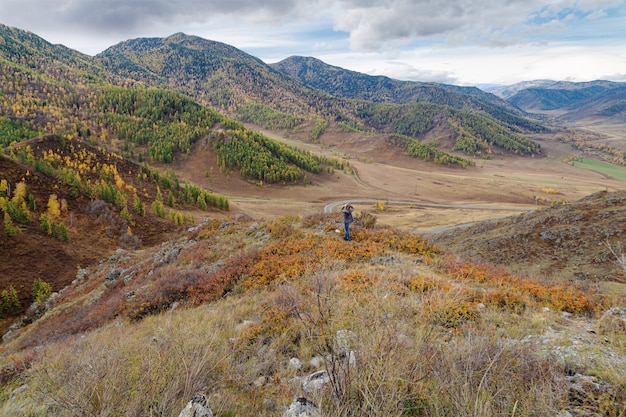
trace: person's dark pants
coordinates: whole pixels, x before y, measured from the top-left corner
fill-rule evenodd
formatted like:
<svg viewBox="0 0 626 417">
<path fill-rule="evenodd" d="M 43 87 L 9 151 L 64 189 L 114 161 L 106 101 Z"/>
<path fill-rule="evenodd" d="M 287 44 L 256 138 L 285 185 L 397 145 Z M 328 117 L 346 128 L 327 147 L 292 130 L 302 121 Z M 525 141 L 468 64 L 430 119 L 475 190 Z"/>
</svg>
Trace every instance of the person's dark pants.
<svg viewBox="0 0 626 417">
<path fill-rule="evenodd" d="M 350 223 L 344 223 L 344 240 L 349 240 L 351 239 L 349 229 Z"/>
</svg>

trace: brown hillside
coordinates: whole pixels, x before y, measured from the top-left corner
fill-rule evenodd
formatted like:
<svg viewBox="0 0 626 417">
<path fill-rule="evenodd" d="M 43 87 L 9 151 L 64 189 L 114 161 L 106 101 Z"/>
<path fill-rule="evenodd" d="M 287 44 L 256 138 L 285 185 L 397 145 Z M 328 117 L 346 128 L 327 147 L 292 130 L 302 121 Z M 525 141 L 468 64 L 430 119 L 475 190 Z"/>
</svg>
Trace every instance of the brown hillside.
<svg viewBox="0 0 626 417">
<path fill-rule="evenodd" d="M 573 280 L 612 281 L 624 281 L 624 271 L 617 265 L 608 245 L 616 249 L 623 240 L 626 230 L 626 191 L 600 192 L 571 203 L 558 205 L 527 213 L 494 220 L 479 222 L 467 228 L 461 228 L 433 235 L 430 241 L 460 256 L 474 261 L 506 266 L 525 275 L 541 277 L 560 277 Z"/>
<path fill-rule="evenodd" d="M 30 222 L 26 224 L 15 223 L 19 233 L 13 237 L 8 237 L 3 228 L 0 232 L 0 289 L 5 290 L 11 285 L 17 290 L 23 310 L 30 305 L 33 281 L 38 278 L 50 284 L 54 292 L 68 285 L 75 277 L 78 268 L 90 265 L 108 256 L 118 248 L 127 246 L 138 247 L 152 246 L 177 236 L 185 228 L 150 213 L 149 206 L 156 192 L 156 185 L 147 181 L 141 181 L 142 196 L 149 196 L 144 203 L 148 208 L 145 216 L 134 215 L 130 225 L 123 219 L 111 204 L 96 200 L 83 193 L 78 194 L 67 185 L 59 182 L 57 178 L 35 171 L 32 166 L 4 156 L 0 158 L 0 179 L 5 179 L 14 190 L 16 183 L 24 181 L 35 202 L 35 209 L 30 209 Z M 65 243 L 60 239 L 45 234 L 41 231 L 39 219 L 41 214 L 46 212 L 48 200 L 51 194 L 56 194 L 59 201 L 66 200 L 67 206 L 56 223 L 65 223 L 69 232 L 69 242 Z M 114 164 L 126 183 L 139 185 L 136 180 L 141 167 L 77 140 L 74 145 L 88 150 L 98 157 L 91 161 L 95 164 Z M 30 146 L 36 158 L 40 158 L 43 152 L 53 151 L 63 154 L 60 140 L 54 136 L 28 141 L 20 146 Z M 4 330 L 10 321 L 6 319 L 0 327 Z M 128 225 L 132 235 L 128 235 Z"/>
</svg>

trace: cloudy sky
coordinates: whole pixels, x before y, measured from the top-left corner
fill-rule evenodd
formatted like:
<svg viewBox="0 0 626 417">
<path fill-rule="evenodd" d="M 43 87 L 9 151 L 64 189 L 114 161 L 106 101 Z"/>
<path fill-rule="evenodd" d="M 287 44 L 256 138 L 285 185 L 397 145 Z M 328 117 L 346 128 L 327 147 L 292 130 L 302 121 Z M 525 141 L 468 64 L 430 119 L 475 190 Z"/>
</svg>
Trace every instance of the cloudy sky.
<svg viewBox="0 0 626 417">
<path fill-rule="evenodd" d="M 545 79 L 584 81 L 599 79 L 626 81 L 626 0 L 441 0 L 0 0 L 0 23 L 30 31 L 53 43 L 59 43 L 92 56 L 119 42 L 137 37 L 164 37 L 180 32 L 230 44 L 269 63 L 276 62 L 292 55 L 313 56 L 333 65 L 373 75 L 385 75 L 402 80 L 431 81 L 461 85 L 473 85 L 489 83 L 510 84 L 526 80 Z"/>
</svg>

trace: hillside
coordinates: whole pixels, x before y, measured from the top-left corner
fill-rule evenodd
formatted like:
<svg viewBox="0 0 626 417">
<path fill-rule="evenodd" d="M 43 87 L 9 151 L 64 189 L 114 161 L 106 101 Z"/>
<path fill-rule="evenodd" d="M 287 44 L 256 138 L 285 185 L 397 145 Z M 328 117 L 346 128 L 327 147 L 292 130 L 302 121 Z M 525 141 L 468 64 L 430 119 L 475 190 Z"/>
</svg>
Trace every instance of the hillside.
<svg viewBox="0 0 626 417">
<path fill-rule="evenodd" d="M 271 66 L 231 46 L 182 34 L 178 34 L 162 39 L 139 39 L 123 42 L 108 49 L 95 58 L 106 68 L 119 76 L 130 77 L 182 92 L 202 103 L 236 118 L 272 129 L 298 132 L 301 140 L 317 141 L 330 123 L 338 123 L 349 130 L 405 135 L 417 139 L 441 125 L 437 135 L 453 143 L 445 152 L 460 151 L 472 156 L 503 152 L 511 152 L 531 155 L 540 153 L 540 145 L 530 143 L 523 133 L 547 131 L 544 126 L 527 118 L 523 113 L 494 96 L 483 92 L 478 89 L 419 83 L 405 83 L 393 80 L 368 76 L 329 66 L 318 61 L 293 58 Z M 387 119 L 390 112 L 404 122 L 392 126 Z M 307 64 L 306 71 L 292 69 L 299 63 Z M 381 101 L 392 103 L 383 108 L 375 104 Z M 422 106 L 417 108 L 408 103 L 418 103 Z M 428 110 L 422 111 L 423 105 L 430 105 Z M 381 97 L 397 97 L 382 101 Z M 297 77 L 305 72 L 307 77 Z M 512 147 L 504 143 L 516 143 Z"/>
<path fill-rule="evenodd" d="M 626 282 L 623 270 L 610 253 L 610 246 L 618 250 L 624 239 L 624 229 L 623 220 L 626 216 L 626 190 L 611 193 L 600 192 L 568 204 L 560 204 L 516 216 L 491 221 L 479 222 L 466 228 L 437 234 L 432 237 L 432 242 L 464 258 L 478 262 L 504 266 L 520 273 L 540 277 L 552 277 L 569 280 Z"/>
<path fill-rule="evenodd" d="M 418 235 L 375 226 L 374 218 L 360 213 L 353 229 L 353 241 L 346 243 L 334 232 L 339 225 L 335 214 L 301 216 L 289 216 L 266 221 L 225 217 L 213 219 L 189 230 L 184 236 L 141 251 L 121 250 L 78 271 L 73 283 L 43 304 L 5 336 L 0 361 L 3 384 L 19 390 L 0 406 L 2 415 L 48 414 L 69 415 L 78 407 L 83 414 L 145 415 L 152 413 L 176 415 L 192 395 L 204 394 L 215 415 L 282 415 L 294 397 L 306 397 L 326 415 L 342 416 L 435 415 L 439 413 L 465 415 L 480 408 L 480 414 L 503 413 L 513 407 L 522 415 L 551 416 L 558 412 L 624 414 L 624 355 L 623 300 L 583 280 L 550 281 L 525 275 L 514 275 L 501 268 L 467 262 L 437 248 Z M 623 195 L 591 196 L 589 209 L 603 211 L 601 201 L 622 201 Z M 526 251 L 544 250 L 530 238 Z M 584 218 L 570 219 L 572 227 L 584 225 Z M 576 247 L 563 248 L 576 256 Z M 510 257 L 519 249 L 511 245 Z"/>
<path fill-rule="evenodd" d="M 621 113 L 623 118 L 623 104 L 626 99 L 626 84 L 606 81 L 593 81 L 580 83 L 564 82 L 552 82 L 521 89 L 507 98 L 508 102 L 528 112 L 545 113 L 550 113 L 564 121 L 572 121 L 595 117 L 602 117 L 609 118 Z"/>
<path fill-rule="evenodd" d="M 187 226 L 196 222 L 192 214 L 201 212 L 196 199 L 185 199 L 185 192 L 200 190 L 181 182 L 172 174 L 161 177 L 158 172 L 141 166 L 79 140 L 65 141 L 58 137 L 46 137 L 23 142 L 10 150 L 10 157 L 0 156 L 0 178 L 3 186 L 0 192 L 0 203 L 4 216 L 4 224 L 0 246 L 5 261 L 0 264 L 0 287 L 4 292 L 12 286 L 17 291 L 21 307 L 15 311 L 2 311 L 3 329 L 32 303 L 33 280 L 41 279 L 50 285 L 52 291 L 59 291 L 74 279 L 77 268 L 95 263 L 119 248 L 135 249 L 157 245 L 178 235 Z M 208 199 L 216 196 L 202 191 L 200 195 L 207 199 L 204 209 L 207 213 L 220 211 Z"/>
</svg>

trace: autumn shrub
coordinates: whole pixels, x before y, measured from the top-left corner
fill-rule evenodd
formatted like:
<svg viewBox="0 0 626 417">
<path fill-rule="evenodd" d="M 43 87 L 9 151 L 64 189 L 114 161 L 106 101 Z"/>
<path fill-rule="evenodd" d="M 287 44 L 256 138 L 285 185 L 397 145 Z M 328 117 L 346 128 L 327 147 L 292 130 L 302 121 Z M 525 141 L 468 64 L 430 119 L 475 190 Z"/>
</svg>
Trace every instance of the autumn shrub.
<svg viewBox="0 0 626 417">
<path fill-rule="evenodd" d="M 358 224 L 365 228 L 366 229 L 372 229 L 376 226 L 376 222 L 377 220 L 376 216 L 366 211 L 362 211 L 359 215 L 357 219 L 358 220 Z"/>
<path fill-rule="evenodd" d="M 194 289 L 196 286 L 209 280 L 209 274 L 199 269 L 185 270 L 168 265 L 154 270 L 150 278 L 153 283 L 144 287 L 142 291 L 136 293 L 126 309 L 126 316 L 133 320 L 141 319 L 149 315 L 163 311 L 168 308 L 175 302 L 180 301 L 185 302 L 190 296 L 189 291 Z"/>
<path fill-rule="evenodd" d="M 294 227 L 295 222 L 299 219 L 295 216 L 285 216 L 266 222 L 266 228 L 269 233 L 273 238 L 278 239 L 286 238 L 295 235 L 301 236 L 302 232 Z"/>
<path fill-rule="evenodd" d="M 465 324 L 469 322 L 475 322 L 479 320 L 479 316 L 475 303 L 461 297 L 442 297 L 436 296 L 427 300 L 424 306 L 424 312 L 427 322 L 437 326 L 449 329 L 459 329 Z"/>
<path fill-rule="evenodd" d="M 527 308 L 528 304 L 527 299 L 530 297 L 525 297 L 518 291 L 511 291 L 504 289 L 497 289 L 493 290 L 488 290 L 481 295 L 481 300 L 485 305 L 494 306 L 502 310 L 509 311 L 517 314 L 521 313 Z"/>
<path fill-rule="evenodd" d="M 196 305 L 209 301 L 213 301 L 234 290 L 236 286 L 248 277 L 253 266 L 260 253 L 256 248 L 251 250 L 243 252 L 225 261 L 221 268 L 206 276 L 206 279 L 196 282 L 187 289 L 189 297 L 188 300 L 191 304 Z"/>
<path fill-rule="evenodd" d="M 440 250 L 419 235 L 405 231 L 401 231 L 393 229 L 380 229 L 372 231 L 366 231 L 364 238 L 372 243 L 377 245 L 409 254 L 423 255 L 428 259 L 440 253 Z"/>
<path fill-rule="evenodd" d="M 430 275 L 419 275 L 417 276 L 408 278 L 404 282 L 404 284 L 409 290 L 422 293 L 437 290 L 447 291 L 450 286 L 444 283 Z"/>
<path fill-rule="evenodd" d="M 359 291 L 368 289 L 372 287 L 376 281 L 377 277 L 369 275 L 359 271 L 351 271 L 341 275 L 337 278 L 340 284 L 341 288 L 347 291 Z"/>
<path fill-rule="evenodd" d="M 485 297 L 485 301 L 495 303 L 500 306 L 517 310 L 526 306 L 546 306 L 552 309 L 591 315 L 605 309 L 608 305 L 607 298 L 592 287 L 584 287 L 578 284 L 567 282 L 548 283 L 531 278 L 523 278 L 510 274 L 502 268 L 498 268 L 487 264 L 478 264 L 447 258 L 439 264 L 439 268 L 454 279 L 467 283 L 476 283 L 498 288 L 502 290 L 488 292 Z"/>
<path fill-rule="evenodd" d="M 337 215 L 333 213 L 315 213 L 313 214 L 309 214 L 303 217 L 301 221 L 302 226 L 309 229 L 321 226 L 326 229 L 325 225 L 332 221 L 337 219 Z M 334 229 L 334 225 L 332 228 Z"/>
</svg>

